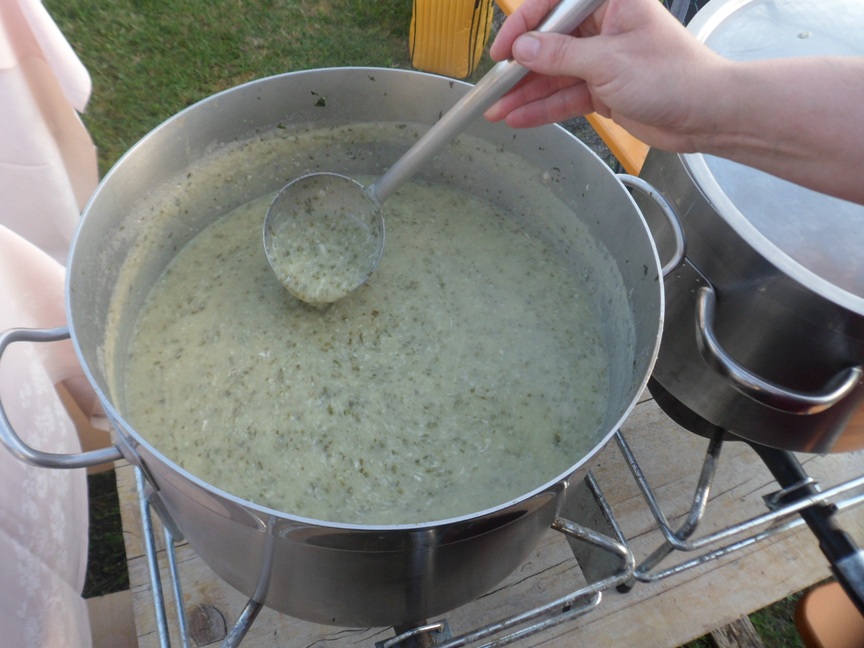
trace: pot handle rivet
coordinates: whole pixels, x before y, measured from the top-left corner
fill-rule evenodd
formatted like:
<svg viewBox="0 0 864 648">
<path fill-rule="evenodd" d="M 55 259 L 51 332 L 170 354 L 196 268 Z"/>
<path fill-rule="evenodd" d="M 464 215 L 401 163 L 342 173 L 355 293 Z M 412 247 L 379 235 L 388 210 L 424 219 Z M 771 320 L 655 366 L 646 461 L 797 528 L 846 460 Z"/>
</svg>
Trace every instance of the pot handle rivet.
<svg viewBox="0 0 864 648">
<path fill-rule="evenodd" d="M 672 256 L 662 268 L 661 273 L 664 279 L 680 266 L 686 256 L 686 240 L 683 226 L 671 203 L 651 184 L 639 177 L 627 174 L 615 174 L 620 182 L 630 188 L 640 191 L 654 202 L 668 221 L 672 230 L 675 246 Z"/>
<path fill-rule="evenodd" d="M 122 454 L 117 446 L 110 447 L 74 454 L 49 453 L 34 449 L 25 443 L 14 430 L 0 401 L 0 441 L 16 458 L 25 463 L 39 467 L 68 469 L 88 467 L 113 462 L 122 458 Z M 0 333 L 0 359 L 8 346 L 15 342 L 53 342 L 68 339 L 70 335 L 68 327 L 51 329 L 10 329 Z"/>
<path fill-rule="evenodd" d="M 864 374 L 862 366 L 854 366 L 840 372 L 829 381 L 820 393 L 808 393 L 790 389 L 762 378 L 741 365 L 729 355 L 719 342 L 714 332 L 716 293 L 710 285 L 701 287 L 697 290 L 695 316 L 697 346 L 702 357 L 713 369 L 726 378 L 737 391 L 757 402 L 776 410 L 797 415 L 812 415 L 825 411 L 850 394 L 856 387 Z"/>
</svg>

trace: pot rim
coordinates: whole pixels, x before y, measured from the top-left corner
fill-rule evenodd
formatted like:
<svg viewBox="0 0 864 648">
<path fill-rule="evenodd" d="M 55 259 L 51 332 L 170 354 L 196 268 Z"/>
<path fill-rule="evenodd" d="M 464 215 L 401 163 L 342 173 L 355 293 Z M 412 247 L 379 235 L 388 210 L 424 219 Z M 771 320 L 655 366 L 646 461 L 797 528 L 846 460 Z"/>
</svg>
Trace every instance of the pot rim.
<svg viewBox="0 0 864 648">
<path fill-rule="evenodd" d="M 658 356 L 664 324 L 665 296 L 663 280 L 653 282 L 659 292 L 657 327 L 645 372 L 626 407 L 621 408 L 619 417 L 575 463 L 526 493 L 486 509 L 448 518 L 411 523 L 389 524 L 359 524 L 315 519 L 283 511 L 249 501 L 222 489 L 194 475 L 166 456 L 132 427 L 120 413 L 102 389 L 87 361 L 79 340 L 71 307 L 73 290 L 71 273 L 67 273 L 65 287 L 65 306 L 71 340 L 85 375 L 97 394 L 99 402 L 114 427 L 133 439 L 125 438 L 118 445 L 125 458 L 135 465 L 143 461 L 136 446 L 142 446 L 173 471 L 203 490 L 217 495 L 234 504 L 263 515 L 272 516 L 300 524 L 333 529 L 377 533 L 393 531 L 418 531 L 469 523 L 516 507 L 546 493 L 552 493 L 567 488 L 569 479 L 599 453 L 619 429 L 635 407 L 644 392 Z M 444 79 L 452 86 L 471 87 L 469 83 L 434 74 L 412 70 L 372 67 L 341 66 L 287 72 L 246 82 L 205 97 L 168 118 L 152 129 L 122 155 L 100 182 L 84 209 L 70 247 L 69 260 L 74 258 L 88 212 L 97 199 L 103 186 L 108 183 L 119 167 L 157 132 L 182 119 L 205 103 L 216 102 L 223 96 L 280 78 L 348 72 L 354 73 L 434 77 Z M 653 273 L 662 278 L 661 264 L 654 239 L 633 197 L 616 177 L 615 182 L 641 223 L 652 251 Z M 558 130 L 560 136 L 571 139 L 586 150 L 611 176 L 616 175 L 595 153 L 571 133 L 559 125 L 553 124 L 541 128 Z"/>
<path fill-rule="evenodd" d="M 840 306 L 860 315 L 864 315 L 864 294 L 858 295 L 839 286 L 796 260 L 758 229 L 729 197 L 710 169 L 705 154 L 678 154 L 684 166 L 719 218 L 723 219 L 742 239 L 767 261 L 783 273 L 809 290 Z M 808 193 L 814 193 L 781 180 L 771 177 L 779 184 L 788 184 L 791 189 Z M 825 196 L 825 203 L 844 202 Z M 753 170 L 754 175 L 768 175 Z"/>
</svg>

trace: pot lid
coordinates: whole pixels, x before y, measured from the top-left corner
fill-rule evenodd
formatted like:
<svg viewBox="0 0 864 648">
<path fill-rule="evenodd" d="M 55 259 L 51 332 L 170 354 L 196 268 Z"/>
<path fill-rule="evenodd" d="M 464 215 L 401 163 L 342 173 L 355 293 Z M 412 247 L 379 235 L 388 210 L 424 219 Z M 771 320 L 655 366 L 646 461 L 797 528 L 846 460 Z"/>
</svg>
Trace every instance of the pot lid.
<svg viewBox="0 0 864 648">
<path fill-rule="evenodd" d="M 720 215 L 755 249 L 778 268 L 808 288 L 840 305 L 864 315 L 864 206 L 820 194 L 743 165 L 713 156 L 686 153 L 682 157 L 699 187 Z M 816 55 L 864 55 L 864 2 L 855 0 L 711 0 L 692 20 L 687 28 L 715 51 L 732 60 L 749 60 Z"/>
</svg>

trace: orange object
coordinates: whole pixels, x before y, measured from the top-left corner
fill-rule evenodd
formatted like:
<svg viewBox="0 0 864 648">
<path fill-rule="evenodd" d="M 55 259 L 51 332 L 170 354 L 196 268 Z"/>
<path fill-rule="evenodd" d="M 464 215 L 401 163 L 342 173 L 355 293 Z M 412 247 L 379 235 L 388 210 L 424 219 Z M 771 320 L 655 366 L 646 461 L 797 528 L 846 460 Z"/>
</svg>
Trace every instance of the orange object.
<svg viewBox="0 0 864 648">
<path fill-rule="evenodd" d="M 515 11 L 522 4 L 523 0 L 496 0 L 496 3 L 505 15 L 509 15 Z"/>
<path fill-rule="evenodd" d="M 594 113 L 586 116 L 586 118 L 625 170 L 632 175 L 639 175 L 649 149 L 648 145 L 636 138 L 612 120 Z M 523 0 L 496 0 L 496 3 L 503 12 L 508 15 L 515 11 L 521 5 Z"/>
<path fill-rule="evenodd" d="M 595 130 L 627 173 L 638 176 L 644 163 L 649 150 L 649 146 L 631 134 L 612 120 L 595 113 L 586 116 L 587 120 Z"/>
<path fill-rule="evenodd" d="M 806 648 L 864 648 L 864 617 L 837 582 L 831 582 L 814 588 L 803 596 L 796 606 L 795 623 Z"/>
</svg>

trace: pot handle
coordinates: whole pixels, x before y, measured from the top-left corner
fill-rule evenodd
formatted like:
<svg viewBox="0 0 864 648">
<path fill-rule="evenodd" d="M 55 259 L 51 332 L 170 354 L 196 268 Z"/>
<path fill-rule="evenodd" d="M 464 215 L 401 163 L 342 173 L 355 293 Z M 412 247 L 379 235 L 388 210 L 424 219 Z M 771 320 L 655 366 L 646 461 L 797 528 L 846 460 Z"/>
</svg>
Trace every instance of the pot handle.
<svg viewBox="0 0 864 648">
<path fill-rule="evenodd" d="M 629 188 L 638 190 L 655 202 L 658 207 L 671 226 L 675 244 L 675 248 L 671 259 L 662 267 L 661 272 L 664 279 L 680 266 L 686 256 L 686 241 L 683 226 L 674 209 L 667 199 L 651 184 L 639 177 L 628 174 L 616 174 L 620 182 Z"/>
<path fill-rule="evenodd" d="M 697 346 L 702 357 L 714 370 L 729 380 L 737 391 L 757 402 L 782 412 L 798 415 L 809 415 L 823 412 L 850 394 L 864 375 L 864 369 L 860 366 L 854 366 L 840 372 L 829 381 L 820 393 L 809 393 L 792 390 L 759 377 L 738 363 L 723 349 L 714 332 L 716 294 L 712 286 L 704 285 L 697 290 L 695 316 Z"/>
<path fill-rule="evenodd" d="M 0 441 L 16 458 L 25 463 L 39 467 L 68 469 L 89 467 L 122 459 L 122 452 L 115 446 L 74 454 L 48 453 L 31 448 L 15 433 L 0 400 Z M 8 346 L 15 342 L 52 342 L 67 339 L 71 336 L 68 327 L 51 329 L 11 329 L 0 333 L 0 359 Z"/>
</svg>

